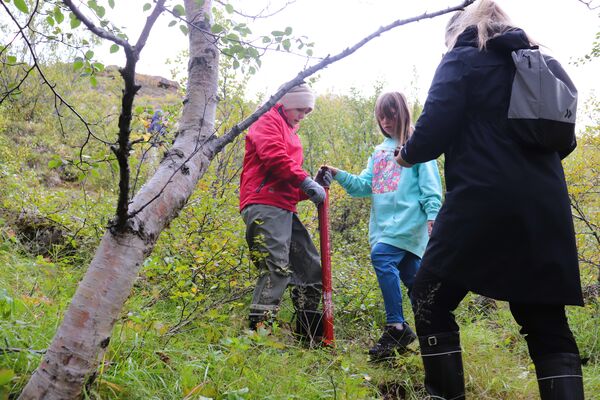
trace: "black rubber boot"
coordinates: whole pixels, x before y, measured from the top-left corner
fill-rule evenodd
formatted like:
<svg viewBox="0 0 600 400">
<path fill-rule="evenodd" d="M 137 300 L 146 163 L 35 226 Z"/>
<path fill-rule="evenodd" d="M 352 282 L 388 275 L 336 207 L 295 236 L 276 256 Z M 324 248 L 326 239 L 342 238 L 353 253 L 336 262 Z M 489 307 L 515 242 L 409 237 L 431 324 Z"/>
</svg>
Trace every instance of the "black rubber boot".
<svg viewBox="0 0 600 400">
<path fill-rule="evenodd" d="M 540 394 L 541 400 L 584 400 L 584 394 L 580 355 L 571 353 L 554 353 L 539 358 L 534 361 Z"/>
<path fill-rule="evenodd" d="M 298 335 L 300 341 L 312 347 L 321 343 L 323 332 L 323 315 L 321 311 L 301 310 L 297 311 L 296 320 L 296 325 L 295 334 Z"/>
<path fill-rule="evenodd" d="M 465 393 L 464 376 L 462 360 L 462 355 L 459 336 L 459 332 L 447 332 L 437 334 L 419 337 L 421 352 L 425 373 L 425 389 L 432 399 L 458 400 L 465 399 Z"/>
<path fill-rule="evenodd" d="M 260 327 L 267 329 L 273 324 L 274 320 L 274 316 L 272 312 L 259 311 L 255 310 L 251 310 L 249 316 L 249 329 L 255 331 Z"/>
<path fill-rule="evenodd" d="M 259 325 L 259 324 L 264 323 L 264 319 L 263 318 L 255 317 L 251 316 L 249 319 L 249 329 L 255 331 L 258 329 Z"/>
<path fill-rule="evenodd" d="M 398 329 L 393 326 L 385 326 L 383 334 L 377 343 L 369 351 L 370 360 L 376 362 L 392 358 L 397 354 L 404 354 L 408 349 L 408 345 L 418 338 L 406 322 L 403 322 L 403 329 Z"/>
</svg>

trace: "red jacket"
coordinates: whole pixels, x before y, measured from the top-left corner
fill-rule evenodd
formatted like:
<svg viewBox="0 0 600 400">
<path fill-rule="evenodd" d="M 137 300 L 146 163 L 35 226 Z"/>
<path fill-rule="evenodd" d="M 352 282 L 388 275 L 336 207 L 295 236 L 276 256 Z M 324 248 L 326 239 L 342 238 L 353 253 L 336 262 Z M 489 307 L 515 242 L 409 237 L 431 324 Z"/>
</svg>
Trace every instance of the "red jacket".
<svg viewBox="0 0 600 400">
<path fill-rule="evenodd" d="M 302 169 L 303 157 L 303 148 L 295 128 L 290 127 L 280 111 L 281 105 L 277 104 L 270 110 L 264 114 L 250 127 L 245 139 L 245 153 L 240 182 L 240 210 L 250 204 L 258 204 L 269 205 L 295 212 L 297 203 L 307 197 L 298 187 L 309 174 Z"/>
</svg>

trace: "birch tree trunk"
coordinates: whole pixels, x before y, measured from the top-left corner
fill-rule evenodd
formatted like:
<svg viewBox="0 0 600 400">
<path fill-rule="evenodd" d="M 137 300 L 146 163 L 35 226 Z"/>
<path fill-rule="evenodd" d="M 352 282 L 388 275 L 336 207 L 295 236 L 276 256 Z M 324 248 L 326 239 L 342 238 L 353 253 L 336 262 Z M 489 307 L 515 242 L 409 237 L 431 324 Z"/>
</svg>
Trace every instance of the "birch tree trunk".
<svg viewBox="0 0 600 400">
<path fill-rule="evenodd" d="M 154 175 L 135 197 L 129 207 L 129 212 L 133 214 L 124 232 L 106 232 L 85 275 L 78 288 L 59 328 L 41 363 L 18 398 L 25 400 L 42 399 L 51 400 L 79 398 L 85 381 L 95 370 L 109 343 L 112 330 L 130 293 L 144 259 L 152 250 L 162 230 L 172 221 L 187 202 L 197 183 L 206 171 L 214 152 L 205 148 L 213 134 L 217 99 L 218 52 L 211 37 L 198 29 L 189 29 L 190 61 L 188 67 L 188 97 L 183 109 L 178 136 L 171 150 L 162 162 Z M 188 20 L 206 32 L 210 32 L 212 0 L 205 0 L 201 7 L 196 0 L 184 0 Z"/>
</svg>

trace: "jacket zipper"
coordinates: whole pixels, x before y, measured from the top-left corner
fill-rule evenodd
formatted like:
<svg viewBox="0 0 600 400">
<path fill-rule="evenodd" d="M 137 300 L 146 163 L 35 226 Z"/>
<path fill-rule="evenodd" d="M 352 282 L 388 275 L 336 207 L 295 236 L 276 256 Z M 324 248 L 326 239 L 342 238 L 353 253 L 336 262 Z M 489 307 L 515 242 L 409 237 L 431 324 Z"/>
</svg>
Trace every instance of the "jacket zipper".
<svg viewBox="0 0 600 400">
<path fill-rule="evenodd" d="M 255 193 L 259 193 L 261 190 L 265 185 L 269 177 L 269 173 L 267 173 L 267 174 L 264 179 L 263 179 L 261 183 L 255 191 Z"/>
</svg>

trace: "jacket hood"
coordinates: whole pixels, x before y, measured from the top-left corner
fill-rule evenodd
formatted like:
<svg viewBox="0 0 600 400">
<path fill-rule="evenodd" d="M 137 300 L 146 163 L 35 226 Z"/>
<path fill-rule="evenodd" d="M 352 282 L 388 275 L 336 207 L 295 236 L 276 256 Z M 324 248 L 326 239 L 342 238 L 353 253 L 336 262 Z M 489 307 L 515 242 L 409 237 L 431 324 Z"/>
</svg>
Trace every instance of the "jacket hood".
<svg viewBox="0 0 600 400">
<path fill-rule="evenodd" d="M 515 28 L 488 40 L 486 48 L 500 52 L 507 53 L 520 49 L 528 48 L 532 47 L 527 36 L 523 30 L 519 28 Z M 477 29 L 474 25 L 466 29 L 462 34 L 460 34 L 457 40 L 456 47 L 465 46 L 478 47 L 477 42 Z"/>
<path fill-rule="evenodd" d="M 397 146 L 397 142 L 395 139 L 387 137 L 385 137 L 383 141 L 378 145 L 375 147 L 378 149 L 383 149 L 394 148 Z"/>
</svg>

